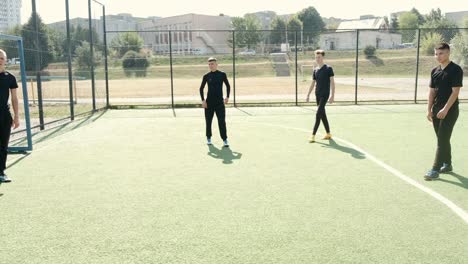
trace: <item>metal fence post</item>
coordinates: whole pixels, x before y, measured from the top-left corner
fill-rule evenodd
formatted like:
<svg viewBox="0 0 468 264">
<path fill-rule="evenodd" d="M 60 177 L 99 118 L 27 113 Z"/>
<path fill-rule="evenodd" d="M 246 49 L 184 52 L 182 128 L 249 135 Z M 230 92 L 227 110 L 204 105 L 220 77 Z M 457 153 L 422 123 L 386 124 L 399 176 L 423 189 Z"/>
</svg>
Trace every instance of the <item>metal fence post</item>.
<svg viewBox="0 0 468 264">
<path fill-rule="evenodd" d="M 69 6 L 69 0 L 65 0 L 66 8 L 66 21 L 67 43 L 67 50 L 68 74 L 69 96 L 70 106 L 69 104 L 70 110 L 70 117 L 71 121 L 73 121 L 75 116 L 74 115 L 74 98 L 73 91 L 74 93 L 73 86 L 73 71 L 72 66 L 71 37 L 70 27 Z"/>
<path fill-rule="evenodd" d="M 235 37 L 235 30 L 233 30 L 232 32 L 233 46 L 232 44 L 233 48 L 232 50 L 233 56 L 233 99 L 234 107 L 237 107 L 236 100 L 236 59 L 235 48 L 236 44 Z"/>
<path fill-rule="evenodd" d="M 102 5 L 103 19 L 103 39 L 104 49 L 105 77 L 106 97 L 106 107 L 108 110 L 110 106 L 109 91 L 109 84 L 108 65 L 108 51 L 106 27 L 106 12 L 105 7 L 106 6 Z"/>
<path fill-rule="evenodd" d="M 172 47 L 172 32 L 173 31 L 169 30 L 169 44 L 170 62 L 170 67 L 171 85 L 171 105 L 173 109 L 175 107 L 174 102 L 174 93 L 173 76 L 173 64 Z"/>
<path fill-rule="evenodd" d="M 298 40 L 298 32 L 296 29 L 295 34 L 295 105 L 298 106 L 298 44 L 297 46 Z"/>
<path fill-rule="evenodd" d="M 36 61 L 35 66 L 36 74 L 36 78 L 38 93 L 38 108 L 39 114 L 40 130 L 44 130 L 45 128 L 44 120 L 43 103 L 42 91 L 41 68 L 41 63 L 42 59 L 40 53 L 41 49 L 40 45 L 38 28 L 37 17 L 38 16 L 36 6 L 36 1 L 32 0 L 32 11 L 33 17 L 32 15 L 33 21 L 35 34 L 35 38 L 36 46 L 35 44 L 36 52 Z"/>
<path fill-rule="evenodd" d="M 420 43 L 421 33 L 421 29 L 418 29 L 417 32 L 418 32 L 417 41 L 417 50 L 416 67 L 415 84 L 415 88 L 414 103 L 417 103 L 418 84 L 419 72 L 420 53 Z"/>
<path fill-rule="evenodd" d="M 357 29 L 356 34 L 356 48 L 355 69 L 355 103 L 357 106 L 358 100 L 358 77 L 359 59 L 359 29 Z"/>
<path fill-rule="evenodd" d="M 92 21 L 91 0 L 88 0 L 88 17 L 89 31 L 90 47 L 91 67 L 90 71 L 92 84 L 92 99 L 93 111 L 96 111 L 96 106 L 95 89 L 95 85 L 94 66 L 94 45 L 92 23 Z"/>
</svg>

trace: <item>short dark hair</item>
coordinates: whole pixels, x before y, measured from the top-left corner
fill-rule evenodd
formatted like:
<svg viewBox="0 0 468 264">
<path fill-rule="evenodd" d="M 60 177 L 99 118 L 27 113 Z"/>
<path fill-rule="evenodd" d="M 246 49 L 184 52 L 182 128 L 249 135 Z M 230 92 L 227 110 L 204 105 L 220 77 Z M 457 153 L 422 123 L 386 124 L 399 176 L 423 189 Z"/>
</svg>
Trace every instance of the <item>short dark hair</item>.
<svg viewBox="0 0 468 264">
<path fill-rule="evenodd" d="M 449 50 L 450 52 L 450 45 L 448 43 L 444 42 L 440 43 L 439 43 L 435 46 L 435 50 Z"/>
<path fill-rule="evenodd" d="M 315 51 L 315 54 L 318 54 L 316 55 L 321 54 L 323 56 L 325 56 L 325 51 L 320 49 L 319 49 Z"/>
<path fill-rule="evenodd" d="M 210 57 L 208 60 L 208 62 L 217 62 L 217 59 L 213 57 Z"/>
</svg>

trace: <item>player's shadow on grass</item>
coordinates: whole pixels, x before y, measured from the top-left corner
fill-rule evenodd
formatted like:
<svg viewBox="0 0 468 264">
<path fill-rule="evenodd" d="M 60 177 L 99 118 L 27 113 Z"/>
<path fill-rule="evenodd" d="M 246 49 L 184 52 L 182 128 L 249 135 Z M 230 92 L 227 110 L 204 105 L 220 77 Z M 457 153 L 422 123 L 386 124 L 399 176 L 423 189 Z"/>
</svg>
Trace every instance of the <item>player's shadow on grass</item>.
<svg viewBox="0 0 468 264">
<path fill-rule="evenodd" d="M 208 155 L 213 158 L 218 159 L 222 159 L 223 164 L 232 164 L 234 159 L 235 160 L 241 159 L 242 155 L 243 154 L 238 152 L 234 152 L 228 147 L 224 147 L 220 149 L 219 149 L 213 145 L 209 145 L 209 150 Z"/>
<path fill-rule="evenodd" d="M 452 176 L 459 180 L 457 181 L 459 182 L 441 178 L 437 179 L 440 181 L 452 184 L 458 186 L 459 186 L 465 189 L 468 189 L 468 178 L 465 178 L 467 177 L 461 175 L 454 172 L 450 172 L 450 173 L 444 175 Z"/>
<path fill-rule="evenodd" d="M 341 145 L 338 144 L 335 140 L 331 139 L 330 139 L 328 144 L 320 142 L 316 142 L 316 144 L 319 144 L 326 148 L 330 148 L 338 150 L 345 153 L 350 154 L 353 158 L 360 159 L 366 159 L 365 154 L 353 148 L 348 147 Z"/>
</svg>

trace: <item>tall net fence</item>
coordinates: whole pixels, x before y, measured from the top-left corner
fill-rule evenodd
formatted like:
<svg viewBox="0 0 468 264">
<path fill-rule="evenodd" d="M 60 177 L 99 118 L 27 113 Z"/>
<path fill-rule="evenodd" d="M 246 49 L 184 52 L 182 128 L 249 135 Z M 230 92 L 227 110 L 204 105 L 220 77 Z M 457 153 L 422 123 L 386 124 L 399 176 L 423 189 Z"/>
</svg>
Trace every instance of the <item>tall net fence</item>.
<svg viewBox="0 0 468 264">
<path fill-rule="evenodd" d="M 77 116 L 92 113 L 107 106 L 106 77 L 104 67 L 106 46 L 103 40 L 105 33 L 104 6 L 96 1 L 69 0 L 58 3 L 54 7 L 58 12 L 55 23 L 41 16 L 42 11 L 51 9 L 49 1 L 37 0 L 32 2 L 31 16 L 23 24 L 9 29 L 4 33 L 9 35 L 22 37 L 24 45 L 24 61 L 19 60 L 18 49 L 14 41 L 0 40 L 0 48 L 6 50 L 9 60 L 7 70 L 20 77 L 20 64 L 25 65 L 32 130 L 39 130 L 72 120 Z M 12 141 L 16 140 L 24 135 L 24 127 L 13 132 Z M 82 4 L 86 4 L 88 12 L 83 12 Z M 19 97 L 21 105 L 23 94 L 19 89 Z M 20 117 L 24 118 L 24 113 L 20 113 Z"/>
<path fill-rule="evenodd" d="M 335 100 L 339 102 L 353 102 L 426 101 L 430 70 L 438 64 L 434 58 L 434 45 L 442 40 L 450 43 L 452 51 L 452 60 L 463 66 L 467 75 L 467 29 L 346 30 L 321 32 L 281 31 L 188 30 L 183 26 L 159 26 L 156 31 L 148 30 L 124 32 L 113 31 L 106 33 L 112 41 L 108 47 L 110 55 L 109 81 L 111 105 L 138 105 L 142 104 L 175 106 L 200 103 L 199 90 L 203 75 L 208 72 L 207 59 L 212 56 L 217 58 L 220 70 L 226 72 L 231 84 L 231 102 L 238 104 L 300 104 L 304 102 L 312 80 L 312 73 L 316 65 L 314 55 L 315 49 L 324 49 L 326 53 L 325 62 L 334 69 L 336 86 Z M 464 91 L 460 94 L 461 99 L 468 99 L 467 95 Z"/>
</svg>

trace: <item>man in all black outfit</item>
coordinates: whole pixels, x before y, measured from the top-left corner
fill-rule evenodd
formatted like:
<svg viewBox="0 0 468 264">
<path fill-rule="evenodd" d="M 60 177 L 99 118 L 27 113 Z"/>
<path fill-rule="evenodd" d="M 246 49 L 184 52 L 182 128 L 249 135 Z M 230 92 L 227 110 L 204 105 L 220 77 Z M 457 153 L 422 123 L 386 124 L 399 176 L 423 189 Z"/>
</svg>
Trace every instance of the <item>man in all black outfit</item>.
<svg viewBox="0 0 468 264">
<path fill-rule="evenodd" d="M 228 147 L 226 123 L 225 120 L 225 104 L 229 103 L 230 89 L 230 85 L 226 73 L 218 70 L 217 59 L 210 57 L 208 61 L 210 72 L 204 75 L 200 88 L 200 94 L 202 102 L 202 105 L 205 110 L 206 129 L 207 145 L 212 145 L 211 139 L 212 133 L 211 126 L 214 115 L 216 113 L 220 135 L 223 141 L 224 147 Z M 205 101 L 204 90 L 207 83 L 208 85 L 208 93 Z M 223 97 L 223 82 L 226 87 L 226 98 Z"/>
<path fill-rule="evenodd" d="M 309 102 L 310 96 L 315 87 L 316 102 L 318 106 L 316 114 L 316 119 L 312 134 L 309 140 L 310 144 L 315 142 L 315 136 L 319 127 L 321 121 L 323 122 L 326 132 L 324 139 L 328 140 L 332 138 L 330 133 L 330 129 L 328 119 L 326 114 L 325 107 L 327 102 L 332 103 L 334 102 L 335 86 L 334 77 L 334 73 L 332 67 L 324 63 L 324 59 L 325 53 L 323 50 L 315 50 L 315 59 L 318 66 L 313 72 L 313 80 L 307 95 L 306 101 Z"/>
<path fill-rule="evenodd" d="M 427 119 L 432 122 L 437 138 L 437 149 L 435 159 L 432 168 L 425 175 L 426 180 L 438 179 L 440 173 L 447 173 L 453 170 L 452 164 L 451 147 L 450 139 L 454 127 L 459 115 L 459 108 L 458 97 L 460 90 L 463 85 L 463 72 L 462 68 L 450 60 L 450 46 L 446 43 L 440 43 L 435 48 L 435 56 L 440 65 L 432 69 L 428 101 L 428 108 Z"/>
<path fill-rule="evenodd" d="M 11 128 L 16 129 L 19 125 L 18 104 L 17 91 L 18 85 L 15 76 L 6 71 L 7 55 L 5 51 L 0 49 L 0 183 L 5 182 L 11 182 L 11 180 L 7 177 L 5 173 L 8 147 L 11 130 Z M 14 118 L 12 118 L 8 102 L 10 97 L 10 93 L 14 114 Z"/>
</svg>

